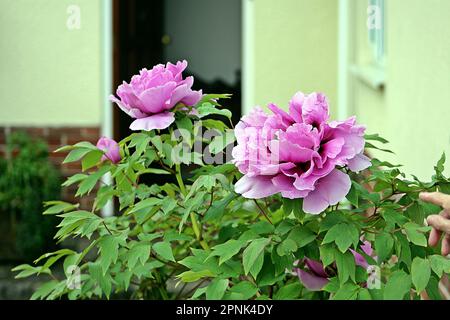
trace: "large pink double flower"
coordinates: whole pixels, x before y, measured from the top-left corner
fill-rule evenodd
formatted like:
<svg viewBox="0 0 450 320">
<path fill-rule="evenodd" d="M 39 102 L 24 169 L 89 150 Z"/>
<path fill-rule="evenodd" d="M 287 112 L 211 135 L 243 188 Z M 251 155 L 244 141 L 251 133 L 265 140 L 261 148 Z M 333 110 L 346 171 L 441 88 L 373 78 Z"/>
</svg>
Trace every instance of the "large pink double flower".
<svg viewBox="0 0 450 320">
<path fill-rule="evenodd" d="M 195 91 L 191 89 L 194 81 L 193 76 L 183 79 L 182 72 L 187 68 L 187 61 L 179 61 L 175 65 L 169 62 L 165 66 L 161 64 L 157 65 L 150 70 L 142 69 L 139 75 L 134 75 L 129 84 L 125 82 L 119 86 L 116 93 L 120 100 L 111 94 L 110 100 L 118 105 L 123 111 L 136 120 L 130 125 L 130 129 L 135 130 L 142 130 L 165 129 L 175 120 L 174 113 L 170 111 L 179 103 L 188 106 L 193 106 L 198 103 L 202 96 L 202 91 Z"/>
<path fill-rule="evenodd" d="M 346 166 L 353 171 L 360 171 L 370 166 L 370 160 L 363 155 L 365 127 L 356 124 L 355 116 L 341 122 L 335 121 L 328 122 L 329 114 L 327 99 L 323 94 L 315 93 L 308 95 L 298 92 L 289 103 L 289 113 L 282 110 L 272 103 L 268 107 L 274 114 L 268 115 L 257 106 L 248 116 L 243 117 L 234 130 L 238 144 L 233 150 L 233 162 L 244 176 L 235 184 L 235 191 L 247 198 L 259 199 L 278 193 L 287 198 L 303 198 L 303 210 L 308 213 L 317 214 L 342 200 L 350 190 L 351 184 L 350 178 L 338 168 Z"/>
</svg>

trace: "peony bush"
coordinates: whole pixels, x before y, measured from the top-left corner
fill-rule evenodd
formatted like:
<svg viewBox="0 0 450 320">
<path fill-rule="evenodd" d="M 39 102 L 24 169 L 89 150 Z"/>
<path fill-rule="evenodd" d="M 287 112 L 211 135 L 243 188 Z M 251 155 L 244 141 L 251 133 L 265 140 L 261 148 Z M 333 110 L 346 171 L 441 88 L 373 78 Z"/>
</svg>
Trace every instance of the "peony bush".
<svg viewBox="0 0 450 320">
<path fill-rule="evenodd" d="M 56 215 L 60 220 L 55 238 L 58 243 L 68 238 L 83 238 L 86 245 L 82 251 L 62 249 L 42 255 L 31 264 L 16 266 L 17 278 L 40 275 L 49 279 L 33 294 L 32 299 L 85 299 L 126 297 L 138 299 L 440 299 L 439 282 L 450 270 L 450 263 L 437 249 L 428 247 L 426 236 L 431 229 L 424 223 L 426 216 L 440 212 L 440 207 L 422 202 L 418 196 L 421 191 L 450 191 L 450 180 L 443 175 L 445 156 L 439 159 L 429 183 L 402 173 L 401 166 L 368 156 L 373 149 L 391 153 L 381 146 L 388 142 L 377 134 L 368 135 L 354 117 L 341 121 L 330 121 L 327 98 L 321 93 L 294 94 L 286 111 L 273 104 L 268 104 L 269 114 L 257 107 L 233 128 L 230 111 L 222 107 L 229 94 L 207 94 L 192 90 L 193 77 L 182 78 L 187 61 L 158 65 L 150 70 L 144 69 L 128 83 L 124 82 L 110 99 L 135 120 L 130 127 L 135 132 L 119 142 L 103 136 L 95 146 L 85 141 L 57 150 L 68 153 L 65 162 L 81 161 L 82 171 L 67 179 L 62 186 L 76 185 L 78 198 L 96 192 L 95 202 L 90 210 L 83 210 L 76 204 L 54 201 L 46 202 L 45 215 Z M 116 203 L 114 216 L 103 217 L 101 211 L 110 202 Z M 156 176 L 166 177 L 166 183 L 151 183 Z"/>
</svg>

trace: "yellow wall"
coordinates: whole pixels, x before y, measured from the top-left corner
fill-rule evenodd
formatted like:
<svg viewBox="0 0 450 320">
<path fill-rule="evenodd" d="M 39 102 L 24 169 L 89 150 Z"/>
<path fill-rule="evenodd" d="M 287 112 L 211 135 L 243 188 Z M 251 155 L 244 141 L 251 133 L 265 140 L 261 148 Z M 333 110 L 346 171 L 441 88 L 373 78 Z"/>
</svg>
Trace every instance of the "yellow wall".
<svg viewBox="0 0 450 320">
<path fill-rule="evenodd" d="M 268 0 L 255 0 L 254 5 L 254 23 L 255 45 L 254 52 L 255 84 L 255 103 L 264 106 L 269 102 L 273 102 L 285 107 L 295 92 L 300 91 L 307 93 L 314 91 L 324 92 L 328 97 L 334 114 L 336 109 L 337 97 L 337 1 L 331 0 L 284 0 L 280 1 Z M 249 106 L 244 106 L 247 111 Z"/>
<path fill-rule="evenodd" d="M 378 132 L 391 141 L 389 148 L 396 152 L 396 156 L 383 155 L 383 157 L 405 165 L 405 172 L 415 174 L 421 178 L 429 178 L 433 172 L 433 166 L 445 150 L 450 160 L 450 0 L 386 0 L 387 34 L 386 88 L 384 92 L 378 92 L 355 80 L 352 97 L 354 102 L 353 109 L 361 122 L 366 124 L 368 133 Z M 367 1 L 352 0 L 356 9 L 357 25 L 356 61 L 364 61 L 367 55 L 367 43 L 362 35 L 368 32 L 365 25 Z"/>
<path fill-rule="evenodd" d="M 101 113 L 101 88 L 100 53 L 101 43 L 100 0 L 0 0 L 0 7 L 0 125 L 20 125 L 33 126 L 52 125 L 56 126 L 69 125 L 99 125 Z M 78 5 L 81 10 L 81 29 L 71 31 L 65 26 L 68 16 L 67 9 L 69 5 Z"/>
</svg>

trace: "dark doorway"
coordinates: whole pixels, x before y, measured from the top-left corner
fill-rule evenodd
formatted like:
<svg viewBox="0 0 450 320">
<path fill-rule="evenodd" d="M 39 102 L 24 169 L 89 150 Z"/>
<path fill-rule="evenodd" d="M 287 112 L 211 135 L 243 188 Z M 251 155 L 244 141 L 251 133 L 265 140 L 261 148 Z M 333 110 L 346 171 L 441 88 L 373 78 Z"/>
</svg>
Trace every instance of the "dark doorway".
<svg viewBox="0 0 450 320">
<path fill-rule="evenodd" d="M 131 76 L 144 67 L 150 69 L 153 65 L 185 59 L 190 63 L 184 75 L 191 75 L 195 76 L 194 89 L 203 89 L 204 93 L 232 93 L 234 97 L 226 102 L 226 107 L 233 111 L 235 124 L 241 116 L 241 0 L 151 0 L 114 0 L 114 89 L 124 81 L 129 82 Z M 133 120 L 118 108 L 114 108 L 114 137 L 119 140 L 130 134 L 129 125 Z"/>
</svg>

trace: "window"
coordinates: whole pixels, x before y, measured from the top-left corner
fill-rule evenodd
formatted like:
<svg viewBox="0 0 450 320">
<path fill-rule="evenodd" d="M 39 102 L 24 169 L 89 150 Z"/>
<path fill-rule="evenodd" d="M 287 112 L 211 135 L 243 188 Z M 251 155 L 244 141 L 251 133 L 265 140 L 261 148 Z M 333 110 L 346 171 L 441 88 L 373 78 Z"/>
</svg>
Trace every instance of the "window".
<svg viewBox="0 0 450 320">
<path fill-rule="evenodd" d="M 370 0 L 369 5 L 367 10 L 368 18 L 367 22 L 369 43 L 372 51 L 372 55 L 374 64 L 379 67 L 384 67 L 385 63 L 385 0 Z"/>
</svg>

